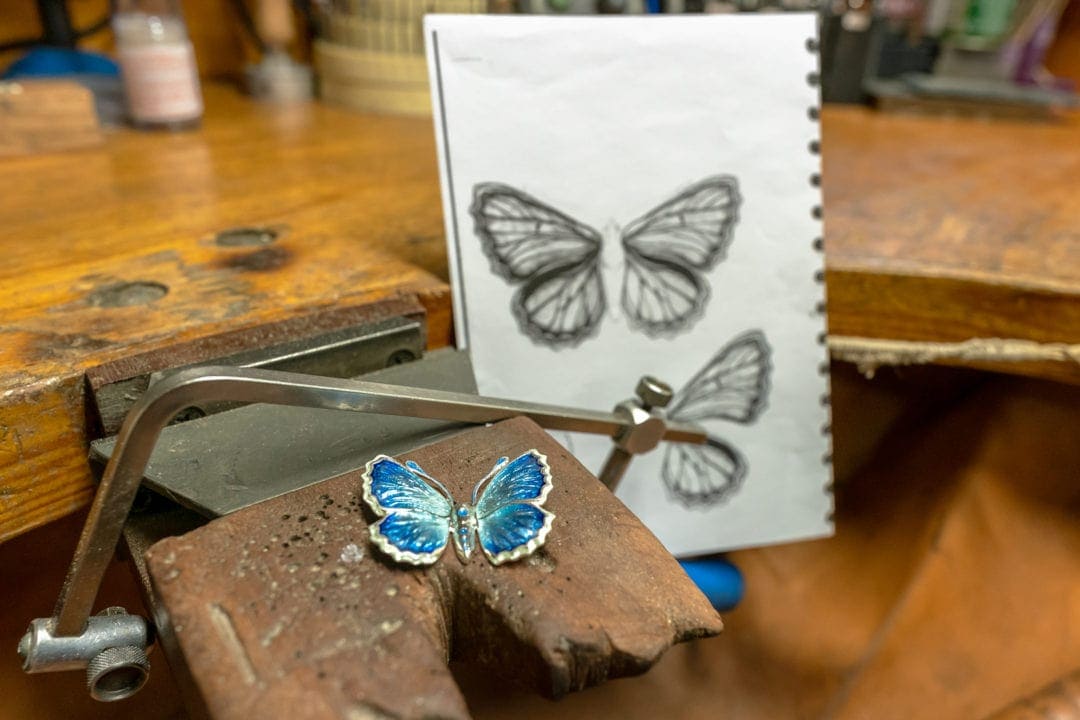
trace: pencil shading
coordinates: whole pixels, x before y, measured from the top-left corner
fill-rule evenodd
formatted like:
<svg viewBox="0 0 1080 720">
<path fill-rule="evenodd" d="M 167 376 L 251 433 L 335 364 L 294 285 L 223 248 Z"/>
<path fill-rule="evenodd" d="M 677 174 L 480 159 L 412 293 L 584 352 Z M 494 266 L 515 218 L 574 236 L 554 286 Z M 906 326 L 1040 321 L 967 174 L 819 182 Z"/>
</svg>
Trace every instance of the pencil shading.
<svg viewBox="0 0 1080 720">
<path fill-rule="evenodd" d="M 760 329 L 744 333 L 722 347 L 696 375 L 676 394 L 668 408 L 668 418 L 682 422 L 700 422 L 706 420 L 725 420 L 746 425 L 753 424 L 766 408 L 771 369 L 771 349 Z M 725 440 L 711 436 L 705 445 L 668 444 L 662 467 L 662 479 L 671 497 L 687 507 L 710 507 L 731 498 L 740 487 L 749 469 L 748 462 L 740 452 Z"/>
<path fill-rule="evenodd" d="M 596 333 L 608 305 L 600 271 L 601 233 L 519 189 L 500 183 L 477 183 L 470 211 L 478 237 L 495 273 L 517 287 L 511 307 L 520 329 L 533 341 L 554 348 L 574 346 Z M 704 274 L 723 258 L 732 238 L 741 200 L 736 178 L 724 174 L 699 181 L 630 223 L 620 237 L 625 256 L 621 304 L 631 326 L 654 338 L 684 331 L 702 316 L 711 291 Z"/>
</svg>

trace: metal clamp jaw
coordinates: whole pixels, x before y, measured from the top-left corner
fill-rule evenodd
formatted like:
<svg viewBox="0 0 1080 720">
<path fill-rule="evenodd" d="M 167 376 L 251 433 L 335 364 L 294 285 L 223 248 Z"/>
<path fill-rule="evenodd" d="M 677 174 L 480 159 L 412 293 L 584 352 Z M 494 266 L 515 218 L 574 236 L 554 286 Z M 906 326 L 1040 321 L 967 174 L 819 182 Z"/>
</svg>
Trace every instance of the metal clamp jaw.
<svg viewBox="0 0 1080 720">
<path fill-rule="evenodd" d="M 673 391 L 667 384 L 650 376 L 643 376 L 636 387 L 636 398 L 623 401 L 615 406 L 613 413 L 624 420 L 626 426 L 613 438 L 615 444 L 608 456 L 598 478 L 614 492 L 623 476 L 633 455 L 652 451 L 666 436 L 668 423 L 661 411 L 669 404 L 673 396 Z"/>
<path fill-rule="evenodd" d="M 666 421 L 653 407 L 665 396 L 670 400 L 670 388 L 648 377 L 638 385 L 638 399 L 621 404 L 614 413 L 490 398 L 466 394 L 248 368 L 208 367 L 181 371 L 151 387 L 130 410 L 118 434 L 115 450 L 104 472 L 52 617 L 34 620 L 18 647 L 27 673 L 87 668 L 91 695 L 100 700 L 118 700 L 137 692 L 144 684 L 149 667 L 144 655 L 153 638 L 147 622 L 116 607 L 91 618 L 91 609 L 161 431 L 174 416 L 189 406 L 212 402 L 265 403 L 483 424 L 525 415 L 544 428 L 606 435 L 615 439 L 619 461 L 612 467 L 610 458 L 600 476 L 608 487 L 615 487 L 633 454 L 651 450 L 662 440 L 700 444 L 707 440 L 705 432 L 694 426 Z"/>
<path fill-rule="evenodd" d="M 122 607 L 109 607 L 99 614 L 89 618 L 82 633 L 69 636 L 56 635 L 54 618 L 39 618 L 32 621 L 28 630 L 19 643 L 18 652 L 24 663 L 24 671 L 29 673 L 86 669 L 88 691 L 93 698 L 102 701 L 118 700 L 137 692 L 145 683 L 149 674 L 148 650 L 154 640 L 152 626 L 142 617 L 130 614 Z"/>
</svg>

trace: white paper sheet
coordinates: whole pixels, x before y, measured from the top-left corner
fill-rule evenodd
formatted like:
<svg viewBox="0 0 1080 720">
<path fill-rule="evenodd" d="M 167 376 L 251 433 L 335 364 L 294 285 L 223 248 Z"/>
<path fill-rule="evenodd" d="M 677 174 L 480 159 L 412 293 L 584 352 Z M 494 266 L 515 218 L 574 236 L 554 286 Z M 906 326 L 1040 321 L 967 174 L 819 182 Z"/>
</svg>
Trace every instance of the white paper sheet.
<svg viewBox="0 0 1080 720">
<path fill-rule="evenodd" d="M 648 18 L 429 16 L 425 21 L 459 345 L 470 349 L 482 394 L 605 409 L 632 395 L 639 376 L 651 373 L 674 386 L 681 416 L 701 421 L 723 446 L 684 466 L 676 462 L 678 451 L 664 447 L 634 460 L 618 494 L 675 554 L 691 554 L 826 535 L 832 530 L 827 454 L 827 378 L 820 373 L 823 287 L 813 277 L 823 264 L 812 243 L 823 231 L 812 211 L 822 200 L 811 179 L 821 168 L 808 146 L 820 136 L 810 110 L 819 104 L 817 88 L 807 81 L 818 62 L 806 43 L 817 35 L 813 15 L 652 17 Z M 611 444 L 601 437 L 559 436 L 592 471 L 598 471 Z M 685 387 L 719 352 L 713 382 Z"/>
</svg>

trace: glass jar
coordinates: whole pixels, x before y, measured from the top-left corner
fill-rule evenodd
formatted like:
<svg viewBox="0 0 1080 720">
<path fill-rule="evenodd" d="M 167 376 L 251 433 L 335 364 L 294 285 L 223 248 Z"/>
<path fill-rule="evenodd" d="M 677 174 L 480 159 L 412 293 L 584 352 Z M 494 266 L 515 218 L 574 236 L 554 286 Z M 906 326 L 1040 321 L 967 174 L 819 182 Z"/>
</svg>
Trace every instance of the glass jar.
<svg viewBox="0 0 1080 720">
<path fill-rule="evenodd" d="M 135 126 L 145 128 L 183 129 L 198 125 L 203 113 L 203 106 L 194 52 L 181 11 L 179 0 L 117 0 L 113 23 L 117 48 L 130 119 Z"/>
</svg>

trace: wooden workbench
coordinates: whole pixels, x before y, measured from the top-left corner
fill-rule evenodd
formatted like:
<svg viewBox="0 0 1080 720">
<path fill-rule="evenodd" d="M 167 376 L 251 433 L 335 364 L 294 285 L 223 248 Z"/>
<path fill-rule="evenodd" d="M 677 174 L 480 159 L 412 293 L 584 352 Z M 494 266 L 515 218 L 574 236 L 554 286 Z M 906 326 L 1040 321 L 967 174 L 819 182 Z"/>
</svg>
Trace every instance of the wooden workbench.
<svg viewBox="0 0 1080 720">
<path fill-rule="evenodd" d="M 174 136 L 116 130 L 102 149 L 2 161 L 8 182 L 3 202 L 4 258 L 0 270 L 0 541 L 71 512 L 90 498 L 84 377 L 88 370 L 137 355 L 169 350 L 230 331 L 326 320 L 326 313 L 364 306 L 374 298 L 417 296 L 430 314 L 430 343 L 437 347 L 451 340 L 446 265 L 433 135 L 428 121 L 360 115 L 322 106 L 270 112 L 225 87 L 209 86 L 203 130 Z M 1075 180 L 1080 174 L 1080 121 L 1046 125 L 883 116 L 856 108 L 827 108 L 823 117 L 824 179 L 830 334 L 841 347 L 851 338 L 954 343 L 972 338 L 1034 341 L 1054 359 L 1020 362 L 987 361 L 983 352 L 960 363 L 1077 381 L 1080 364 L 1063 349 L 1080 343 L 1080 209 Z M 237 227 L 270 227 L 281 235 L 267 246 L 220 247 L 214 234 Z"/>
<path fill-rule="evenodd" d="M 178 136 L 114 131 L 100 150 L 0 161 L 8 181 L 2 209 L 4 262 L 0 267 L 0 541 L 25 535 L 0 547 L 0 575 L 20 592 L 3 625 L 14 635 L 24 618 L 48 613 L 78 528 L 71 520 L 28 533 L 83 506 L 92 492 L 85 447 L 97 430 L 86 419 L 86 378 L 105 369 L 211 356 L 238 333 L 282 334 L 346 323 L 383 306 L 388 313 L 418 304 L 428 312 L 430 346 L 452 342 L 442 221 L 432 131 L 427 121 L 357 115 L 325 107 L 269 112 L 225 88 L 210 86 L 203 130 Z M 648 676 L 573 698 L 560 707 L 565 717 L 596 717 L 618 703 L 655 716 L 716 717 L 718 703 L 744 717 L 912 717 L 929 701 L 945 717 L 976 717 L 1070 669 L 1079 642 L 1060 624 L 1076 595 L 1075 515 L 1068 515 L 1069 429 L 1076 397 L 1047 384 L 1018 381 L 976 393 L 918 433 L 903 434 L 845 489 L 834 540 L 737 553 L 751 594 L 729 623 L 729 636 L 677 652 Z M 943 361 L 1076 383 L 1080 335 L 1080 121 L 1048 125 L 882 116 L 855 108 L 827 108 L 822 114 L 829 321 L 834 352 L 906 361 L 932 350 Z M 83 700 L 78 677 L 25 678 L 10 666 L 0 676 L 14 716 L 52 716 Z M 839 453 L 883 422 L 849 422 L 854 408 L 894 416 L 880 383 L 861 385 L 852 373 L 834 377 L 836 427 Z M 478 717 L 501 717 L 511 707 L 529 717 L 551 716 L 544 702 L 481 685 L 469 696 Z M 165 674 L 156 674 L 157 685 L 124 709 L 167 718 L 177 703 Z M 265 245 L 218 245 L 215 234 L 237 227 L 270 228 L 279 236 Z M 993 342 L 972 349 L 961 342 L 1004 340 L 1018 353 L 995 361 Z M 1044 480 L 1031 497 L 1008 488 L 1029 481 L 1026 472 Z M 105 595 L 107 603 L 124 579 L 113 571 Z M 79 718 L 114 710 L 80 704 Z M 1037 652 L 1011 644 L 1019 636 L 1037 643 Z M 1008 528 L 1008 541 L 997 542 L 997 526 Z M 1029 458 L 1054 458 L 1042 469 Z"/>
<path fill-rule="evenodd" d="M 179 348 L 227 333 L 247 330 L 272 333 L 284 323 L 327 328 L 350 321 L 350 308 L 362 313 L 374 300 L 417 299 L 429 314 L 429 344 L 435 348 L 451 341 L 444 243 L 432 132 L 425 121 L 355 115 L 318 106 L 274 113 L 221 86 L 207 88 L 208 113 L 202 131 L 172 135 L 114 131 L 102 149 L 1 161 L 7 185 L 2 203 L 5 260 L 0 272 L 0 541 L 67 514 L 89 501 L 91 482 L 85 454 L 94 429 L 87 427 L 85 375 L 92 368 L 155 352 L 177 353 Z M 219 247 L 214 235 L 238 227 L 270 228 L 280 236 L 268 245 Z M 210 347 L 191 351 L 191 359 L 216 355 Z"/>
<path fill-rule="evenodd" d="M 878 342 L 886 359 L 933 354 L 952 363 L 1080 383 L 1080 128 L 1080 117 L 1074 116 L 1053 124 L 881 115 L 861 108 L 835 107 L 823 112 L 824 185 L 830 333 L 835 357 L 852 346 L 850 337 L 906 342 L 910 347 Z"/>
</svg>

